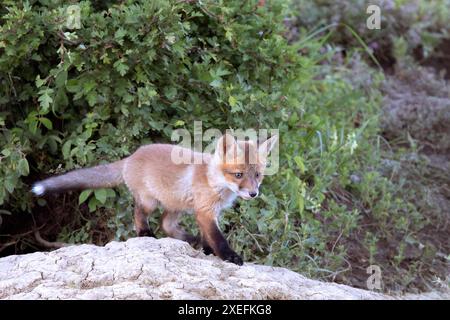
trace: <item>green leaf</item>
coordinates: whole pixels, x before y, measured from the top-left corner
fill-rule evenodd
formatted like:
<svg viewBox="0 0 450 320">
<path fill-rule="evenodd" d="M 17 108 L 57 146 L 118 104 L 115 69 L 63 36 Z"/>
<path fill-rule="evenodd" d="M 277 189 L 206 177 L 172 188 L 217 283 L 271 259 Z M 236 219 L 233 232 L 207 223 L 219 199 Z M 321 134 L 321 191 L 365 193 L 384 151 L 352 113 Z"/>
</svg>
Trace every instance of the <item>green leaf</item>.
<svg viewBox="0 0 450 320">
<path fill-rule="evenodd" d="M 54 106 L 60 107 L 59 106 L 65 107 L 68 106 L 69 102 L 64 88 L 62 87 L 58 89 L 58 90 L 54 100 Z"/>
<path fill-rule="evenodd" d="M 185 122 L 182 120 L 177 120 L 174 125 L 176 127 L 180 127 L 185 125 Z"/>
<path fill-rule="evenodd" d="M 304 211 L 304 207 L 305 205 L 303 196 L 299 195 L 297 199 L 297 203 L 299 211 L 300 217 L 302 216 Z"/>
<path fill-rule="evenodd" d="M 114 37 L 118 42 L 119 43 L 122 45 L 123 43 L 123 38 L 126 34 L 126 32 L 123 28 L 119 28 L 115 33 Z"/>
<path fill-rule="evenodd" d="M 36 134 L 38 126 L 38 121 L 34 120 L 35 121 L 30 121 L 29 126 L 30 131 L 34 134 Z"/>
<path fill-rule="evenodd" d="M 61 70 L 63 71 L 59 72 L 55 79 L 55 84 L 58 89 L 66 84 L 68 74 L 66 70 Z"/>
<path fill-rule="evenodd" d="M 222 77 L 222 76 L 231 74 L 231 72 L 221 66 L 219 66 L 216 71 L 211 71 L 211 73 L 217 77 Z"/>
<path fill-rule="evenodd" d="M 4 157 L 8 157 L 11 153 L 12 152 L 8 149 L 4 149 L 3 151 L 2 149 L 2 155 L 3 153 Z"/>
<path fill-rule="evenodd" d="M 92 212 L 96 210 L 98 204 L 98 200 L 94 197 L 92 197 L 89 201 L 88 205 L 90 213 L 91 212 Z"/>
<path fill-rule="evenodd" d="M 83 90 L 83 93 L 86 94 L 92 91 L 97 85 L 96 81 L 92 79 L 90 79 L 82 83 Z"/>
<path fill-rule="evenodd" d="M 41 123 L 48 129 L 50 130 L 54 127 L 52 127 L 52 123 L 49 119 L 44 117 L 39 117 L 41 118 L 38 118 Z"/>
<path fill-rule="evenodd" d="M 36 77 L 35 84 L 37 88 L 40 88 L 46 81 L 45 79 L 41 79 L 40 76 L 41 75 L 37 75 Z"/>
<path fill-rule="evenodd" d="M 127 72 L 129 69 L 129 67 L 124 63 L 125 59 L 123 58 L 121 59 L 116 61 L 113 65 L 114 68 L 118 71 L 121 76 L 124 76 Z"/>
<path fill-rule="evenodd" d="M 176 39 L 176 37 L 174 35 L 170 34 L 165 37 L 165 38 L 168 43 L 169 44 L 171 45 L 175 43 Z"/>
<path fill-rule="evenodd" d="M 220 79 L 217 79 L 213 80 L 211 83 L 210 81 L 210 86 L 214 87 L 215 88 L 220 88 L 222 84 L 222 80 Z"/>
<path fill-rule="evenodd" d="M 165 96 L 170 100 L 174 99 L 176 97 L 177 93 L 177 89 L 175 87 L 171 87 L 169 88 L 167 90 L 167 87 L 164 91 Z"/>
<path fill-rule="evenodd" d="M 79 80 L 75 79 L 71 79 L 67 81 L 66 86 L 67 91 L 71 93 L 75 93 L 79 91 L 80 89 L 79 84 Z"/>
<path fill-rule="evenodd" d="M 87 96 L 87 100 L 90 107 L 94 106 L 97 102 L 97 93 L 94 91 L 90 91 L 92 92 L 89 92 Z"/>
<path fill-rule="evenodd" d="M 107 193 L 107 197 L 110 198 L 112 198 L 116 196 L 116 194 L 114 190 L 109 188 L 107 189 L 105 189 Z"/>
<path fill-rule="evenodd" d="M 24 158 L 23 158 L 19 160 L 18 165 L 18 169 L 21 175 L 26 176 L 29 174 L 29 166 L 28 161 Z"/>
<path fill-rule="evenodd" d="M 87 199 L 92 193 L 93 190 L 89 189 L 82 191 L 79 196 L 79 202 L 77 203 L 81 204 L 84 203 Z"/>
<path fill-rule="evenodd" d="M 229 41 L 232 42 L 233 34 L 233 32 L 231 28 L 225 28 L 226 32 L 225 34 L 225 38 Z"/>
<path fill-rule="evenodd" d="M 72 144 L 70 140 L 65 142 L 62 148 L 62 151 L 64 159 L 68 159 L 70 155 L 71 149 L 71 144 Z"/>
<path fill-rule="evenodd" d="M 105 204 L 107 197 L 107 193 L 106 189 L 98 189 L 96 190 L 95 191 L 95 196 L 98 201 L 102 204 Z"/>
<path fill-rule="evenodd" d="M 288 121 L 289 125 L 292 126 L 297 125 L 299 120 L 299 118 L 297 112 L 293 112 L 293 113 L 290 117 Z"/>
<path fill-rule="evenodd" d="M 6 189 L 9 193 L 12 193 L 14 191 L 15 185 L 14 181 L 10 178 L 6 178 L 8 179 L 5 179 L 4 185 Z"/>
<path fill-rule="evenodd" d="M 295 162 L 299 168 L 299 169 L 302 175 L 303 174 L 304 174 L 306 170 L 305 171 L 305 166 L 303 161 L 301 157 L 299 156 L 295 156 L 294 159 Z"/>
<path fill-rule="evenodd" d="M 50 96 L 53 92 L 53 89 L 47 88 L 43 89 L 41 89 L 39 93 L 40 95 L 38 99 L 42 108 L 40 114 L 44 114 L 48 112 L 50 105 L 53 101 L 52 97 Z"/>
<path fill-rule="evenodd" d="M 228 103 L 229 101 L 229 104 L 231 107 L 235 107 L 237 105 L 237 101 L 235 97 L 231 96 L 229 96 Z"/>
</svg>

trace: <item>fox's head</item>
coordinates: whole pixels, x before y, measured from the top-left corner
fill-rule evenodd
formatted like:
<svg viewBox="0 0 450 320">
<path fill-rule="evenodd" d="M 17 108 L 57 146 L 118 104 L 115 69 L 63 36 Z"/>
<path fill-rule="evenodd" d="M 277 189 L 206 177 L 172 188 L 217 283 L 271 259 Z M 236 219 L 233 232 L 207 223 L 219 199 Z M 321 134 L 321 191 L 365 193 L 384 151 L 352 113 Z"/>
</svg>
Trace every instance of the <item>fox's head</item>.
<svg viewBox="0 0 450 320">
<path fill-rule="evenodd" d="M 213 158 L 213 164 L 218 177 L 214 177 L 215 181 L 229 189 L 242 198 L 247 200 L 258 196 L 259 192 L 259 188 L 264 176 L 264 171 L 266 167 L 268 155 L 278 140 L 278 136 L 273 136 L 258 146 L 256 142 L 252 141 L 236 141 L 233 136 L 226 134 L 218 140 Z"/>
</svg>

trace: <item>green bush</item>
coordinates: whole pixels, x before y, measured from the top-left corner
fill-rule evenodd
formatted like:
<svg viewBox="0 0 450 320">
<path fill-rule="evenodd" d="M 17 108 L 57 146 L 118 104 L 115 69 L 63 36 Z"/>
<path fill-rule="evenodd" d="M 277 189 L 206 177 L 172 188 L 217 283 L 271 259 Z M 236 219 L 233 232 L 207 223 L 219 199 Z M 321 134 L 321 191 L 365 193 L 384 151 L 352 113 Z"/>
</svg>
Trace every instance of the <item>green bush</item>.
<svg viewBox="0 0 450 320">
<path fill-rule="evenodd" d="M 0 43 L 2 52 L 0 60 L 1 81 L 2 131 L 3 158 L 2 175 L 5 183 L 0 190 L 0 203 L 22 203 L 28 186 L 20 179 L 29 173 L 29 163 L 33 172 L 47 172 L 61 164 L 66 169 L 92 164 L 102 160 L 114 160 L 129 154 L 140 144 L 160 138 L 167 140 L 175 127 L 192 127 L 194 120 L 202 120 L 205 127 L 254 127 L 278 123 L 285 107 L 294 105 L 296 95 L 294 91 L 297 64 L 294 50 L 287 47 L 280 33 L 280 26 L 270 16 L 279 16 L 282 8 L 280 2 L 265 8 L 257 8 L 254 4 L 238 5 L 238 1 L 226 4 L 212 2 L 207 4 L 173 1 L 128 1 L 113 5 L 106 12 L 96 10 L 96 6 L 86 1 L 78 3 L 81 10 L 81 29 L 68 30 L 65 26 L 68 5 L 64 1 L 36 2 L 33 6 L 10 1 L 7 11 L 1 18 Z M 250 112 L 252 117 L 242 117 Z"/>
<path fill-rule="evenodd" d="M 157 141 L 169 141 L 173 129 L 184 127 L 192 130 L 194 120 L 202 120 L 204 128 L 276 128 L 284 126 L 281 119 L 297 107 L 299 94 L 299 74 L 309 74 L 301 68 L 295 49 L 288 46 L 282 36 L 283 26 L 279 23 L 285 5 L 279 0 L 260 8 L 255 1 L 243 4 L 239 1 L 215 2 L 165 1 L 113 1 L 109 4 L 83 1 L 78 4 L 80 15 L 80 28 L 69 28 L 66 23 L 74 18 L 66 1 L 36 1 L 23 4 L 8 0 L 1 17 L 0 42 L 2 157 L 0 200 L 5 212 L 34 211 L 36 203 L 28 192 L 32 182 L 44 176 L 75 168 L 116 160 L 130 154 L 141 144 Z M 117 196 L 112 190 L 107 192 L 100 190 L 92 194 L 88 191 L 81 194 L 78 202 L 88 201 L 90 212 L 102 207 L 120 212 L 107 223 L 117 229 L 116 238 L 131 236 L 130 200 L 122 189 Z M 79 239 L 71 232 L 65 232 L 59 237 L 64 240 Z"/>
<path fill-rule="evenodd" d="M 192 130 L 195 119 L 203 121 L 203 128 L 275 128 L 280 130 L 280 171 L 265 179 L 259 200 L 239 203 L 225 215 L 223 226 L 233 247 L 249 261 L 287 267 L 314 277 L 365 286 L 345 277 L 375 262 L 389 269 L 391 262 L 378 258 L 376 248 L 379 242 L 410 235 L 411 229 L 403 230 L 405 224 L 418 229 L 423 221 L 412 204 L 401 205 L 396 185 L 378 173 L 379 152 L 378 120 L 380 97 L 377 88 L 383 76 L 370 72 L 373 89 L 367 90 L 351 83 L 338 71 L 328 72 L 318 63 L 330 57 L 322 53 L 323 37 L 289 45 L 283 35 L 287 4 L 281 0 L 261 2 L 256 1 L 139 1 L 79 2 L 81 28 L 66 28 L 68 4 L 64 1 L 41 1 L 21 4 L 8 0 L 0 15 L 0 121 L 1 129 L 0 214 L 36 213 L 43 210 L 70 211 L 74 220 L 58 230 L 58 240 L 81 243 L 88 242 L 104 243 L 113 238 L 122 240 L 133 235 L 131 198 L 125 189 L 86 191 L 74 197 L 51 198 L 51 203 L 32 198 L 29 192 L 31 183 L 50 174 L 116 160 L 130 154 L 140 145 L 157 141 L 169 142 L 172 131 L 177 128 Z M 353 256 L 351 239 L 364 239 L 359 256 Z M 110 229 L 115 234 L 98 238 L 93 231 Z M 402 279 L 394 277 L 385 286 L 392 287 Z M 406 270 L 420 258 L 399 267 Z M 156 213 L 150 218 L 154 227 L 157 222 Z M 193 228 L 193 221 L 188 218 L 185 222 Z M 404 261 L 397 250 L 398 261 Z"/>
</svg>

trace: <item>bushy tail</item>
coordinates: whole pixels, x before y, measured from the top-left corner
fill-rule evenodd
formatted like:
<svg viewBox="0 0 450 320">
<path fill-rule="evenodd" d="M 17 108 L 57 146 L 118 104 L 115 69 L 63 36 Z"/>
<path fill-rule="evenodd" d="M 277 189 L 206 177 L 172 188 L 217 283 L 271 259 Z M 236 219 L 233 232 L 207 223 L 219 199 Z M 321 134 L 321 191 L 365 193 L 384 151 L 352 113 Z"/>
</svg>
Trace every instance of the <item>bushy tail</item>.
<svg viewBox="0 0 450 320">
<path fill-rule="evenodd" d="M 116 186 L 123 183 L 122 171 L 125 160 L 121 160 L 110 164 L 102 165 L 89 168 L 74 170 L 65 174 L 49 178 L 34 184 L 32 188 L 33 193 L 40 196 L 46 193 L 58 192 L 63 192 L 71 190 L 93 189 L 102 188 L 108 188 Z"/>
</svg>

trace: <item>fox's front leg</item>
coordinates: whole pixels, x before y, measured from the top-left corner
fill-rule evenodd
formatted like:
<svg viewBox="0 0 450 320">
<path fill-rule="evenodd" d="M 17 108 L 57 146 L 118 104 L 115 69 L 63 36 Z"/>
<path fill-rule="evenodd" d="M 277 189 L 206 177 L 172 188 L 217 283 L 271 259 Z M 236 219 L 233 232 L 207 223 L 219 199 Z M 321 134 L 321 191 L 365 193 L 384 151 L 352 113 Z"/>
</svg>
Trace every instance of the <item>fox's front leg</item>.
<svg viewBox="0 0 450 320">
<path fill-rule="evenodd" d="M 196 218 L 203 240 L 213 251 L 215 255 L 219 256 L 223 260 L 229 261 L 238 265 L 243 265 L 243 261 L 241 257 L 235 252 L 231 249 L 228 243 L 218 228 L 216 216 L 214 212 L 208 211 L 199 210 L 195 212 Z"/>
</svg>

